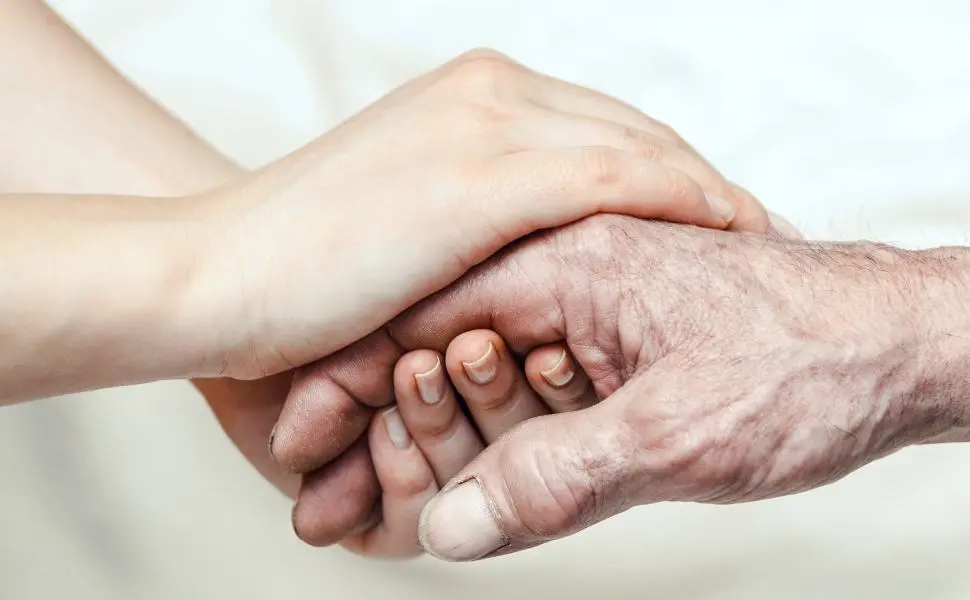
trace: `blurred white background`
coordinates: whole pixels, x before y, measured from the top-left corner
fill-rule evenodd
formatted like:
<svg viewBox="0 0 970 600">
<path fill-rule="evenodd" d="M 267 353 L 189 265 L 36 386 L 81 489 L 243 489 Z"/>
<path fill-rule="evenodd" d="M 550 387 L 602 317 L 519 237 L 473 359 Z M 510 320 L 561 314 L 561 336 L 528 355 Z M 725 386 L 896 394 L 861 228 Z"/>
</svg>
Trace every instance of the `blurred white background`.
<svg viewBox="0 0 970 600">
<path fill-rule="evenodd" d="M 612 93 L 672 124 L 726 173 L 814 237 L 850 239 L 865 237 L 915 246 L 965 242 L 970 220 L 970 9 L 965 0 L 909 2 L 872 0 L 851 2 L 687 1 L 307 0 L 62 0 L 52 3 L 128 75 L 224 151 L 254 167 L 316 136 L 408 78 L 474 46 L 493 46 L 537 69 Z M 221 434 L 203 403 L 185 383 L 167 383 L 6 408 L 0 416 L 0 599 L 335 598 L 466 598 L 649 599 L 874 598 L 967 599 L 970 595 L 966 564 L 970 551 L 970 447 L 921 448 L 902 452 L 822 491 L 750 506 L 720 507 L 669 505 L 640 509 L 565 541 L 514 557 L 466 567 L 425 560 L 399 564 L 369 562 L 336 550 L 311 550 L 290 533 L 288 504 L 258 478 Z"/>
</svg>

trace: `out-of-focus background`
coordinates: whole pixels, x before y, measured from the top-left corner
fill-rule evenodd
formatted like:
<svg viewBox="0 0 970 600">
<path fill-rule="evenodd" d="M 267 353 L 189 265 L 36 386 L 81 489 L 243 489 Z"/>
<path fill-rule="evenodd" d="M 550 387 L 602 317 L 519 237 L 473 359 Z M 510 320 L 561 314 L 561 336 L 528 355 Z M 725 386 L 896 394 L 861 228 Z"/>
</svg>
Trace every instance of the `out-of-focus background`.
<svg viewBox="0 0 970 600">
<path fill-rule="evenodd" d="M 875 238 L 912 247 L 964 242 L 970 214 L 970 7 L 964 0 L 911 2 L 876 0 L 848 2 L 480 0 L 59 0 L 52 3 L 120 69 L 228 154 L 255 167 L 316 136 L 406 79 L 474 46 L 492 46 L 540 70 L 606 91 L 672 124 L 726 173 L 816 238 Z M 463 567 L 425 559 L 403 564 L 370 562 L 339 551 L 305 548 L 290 533 L 288 503 L 261 481 L 220 432 L 203 403 L 185 383 L 166 383 L 5 408 L 0 415 L 0 599 L 336 598 L 441 598 L 674 599 L 876 598 L 967 599 L 970 595 L 966 564 L 970 553 L 970 447 L 931 447 L 903 451 L 831 487 L 801 496 L 736 508 L 666 504 L 637 510 L 562 542 L 513 557 Z"/>
</svg>

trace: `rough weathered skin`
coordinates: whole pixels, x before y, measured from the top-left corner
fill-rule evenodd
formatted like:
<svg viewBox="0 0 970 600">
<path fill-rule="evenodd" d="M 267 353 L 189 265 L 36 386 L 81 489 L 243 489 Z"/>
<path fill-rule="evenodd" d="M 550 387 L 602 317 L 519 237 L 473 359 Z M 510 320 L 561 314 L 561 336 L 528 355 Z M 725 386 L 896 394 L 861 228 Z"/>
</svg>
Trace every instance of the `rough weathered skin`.
<svg viewBox="0 0 970 600">
<path fill-rule="evenodd" d="M 958 281 L 949 271 L 964 260 L 958 251 L 911 253 L 872 244 L 821 245 L 702 230 L 610 216 L 599 216 L 527 239 L 478 267 L 456 285 L 420 304 L 359 343 L 313 366 L 299 377 L 278 426 L 273 452 L 279 462 L 302 473 L 326 465 L 359 438 L 373 408 L 392 402 L 391 375 L 396 359 L 411 348 L 443 349 L 456 334 L 475 328 L 493 328 L 519 351 L 564 339 L 604 401 L 563 426 L 571 415 L 556 415 L 528 421 L 491 447 L 461 475 L 480 478 L 513 549 L 571 532 L 633 505 L 668 500 L 732 503 L 794 493 L 836 480 L 869 461 L 911 444 L 955 431 L 966 422 L 952 332 L 961 322 L 941 329 L 923 306 L 949 298 Z M 358 509 L 308 510 L 321 488 L 313 474 L 294 515 L 298 533 L 310 542 L 329 543 L 369 516 L 378 491 L 355 477 L 331 473 L 347 460 L 325 466 L 329 498 Z M 358 482 L 338 490 L 341 481 Z"/>
</svg>

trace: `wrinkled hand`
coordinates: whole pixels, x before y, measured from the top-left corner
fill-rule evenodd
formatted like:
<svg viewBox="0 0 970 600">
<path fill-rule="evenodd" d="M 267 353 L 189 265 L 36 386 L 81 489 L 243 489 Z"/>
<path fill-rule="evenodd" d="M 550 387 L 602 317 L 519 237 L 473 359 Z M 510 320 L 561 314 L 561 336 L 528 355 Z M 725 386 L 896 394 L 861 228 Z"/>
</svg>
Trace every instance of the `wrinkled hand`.
<svg viewBox="0 0 970 600">
<path fill-rule="evenodd" d="M 324 361 L 300 377 L 279 422 L 274 450 L 277 460 L 298 470 L 327 465 L 306 480 L 295 515 L 297 532 L 318 543 L 355 521 L 349 516 L 370 506 L 366 455 L 341 452 L 354 437 L 352 424 L 373 407 L 390 403 L 390 373 L 401 352 L 419 347 L 441 349 L 460 331 L 493 328 L 521 353 L 542 344 L 564 339 L 604 400 L 590 409 L 532 419 L 500 439 L 474 461 L 424 511 L 421 536 L 427 550 L 446 559 L 464 560 L 524 548 L 566 535 L 633 506 L 659 501 L 740 502 L 794 493 L 834 481 L 867 462 L 912 443 L 956 431 L 965 424 L 962 339 L 944 332 L 965 329 L 963 312 L 945 310 L 958 304 L 966 262 L 959 250 L 911 253 L 871 244 L 822 245 L 721 233 L 602 215 L 528 240 L 477 268 L 455 286 L 422 303 L 360 343 Z M 333 502 L 336 513 L 323 513 L 324 501 Z"/>
</svg>

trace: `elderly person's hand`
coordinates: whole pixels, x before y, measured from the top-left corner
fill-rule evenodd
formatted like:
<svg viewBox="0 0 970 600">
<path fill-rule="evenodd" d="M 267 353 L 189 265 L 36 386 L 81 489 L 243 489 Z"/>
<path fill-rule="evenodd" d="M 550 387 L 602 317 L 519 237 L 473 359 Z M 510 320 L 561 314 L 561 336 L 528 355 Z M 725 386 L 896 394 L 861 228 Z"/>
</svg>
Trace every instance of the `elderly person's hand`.
<svg viewBox="0 0 970 600">
<path fill-rule="evenodd" d="M 469 560 L 532 546 L 572 533 L 633 506 L 661 501 L 742 502 L 803 491 L 836 480 L 868 462 L 906 446 L 931 439 L 962 439 L 967 425 L 967 323 L 961 300 L 967 295 L 968 252 L 964 249 L 909 252 L 873 244 L 820 244 L 723 233 L 603 215 L 524 241 L 476 269 L 453 287 L 425 301 L 358 344 L 322 361 L 298 379 L 279 422 L 274 452 L 279 462 L 297 468 L 326 465 L 306 480 L 295 515 L 298 533 L 314 542 L 335 523 L 319 509 L 323 500 L 332 501 L 334 513 L 351 514 L 350 503 L 363 501 L 370 467 L 358 454 L 340 454 L 354 438 L 352 423 L 392 400 L 391 371 L 404 352 L 424 347 L 443 352 L 457 334 L 474 328 L 492 328 L 519 352 L 563 340 L 603 401 L 583 410 L 534 418 L 505 434 L 461 471 L 425 509 L 420 530 L 425 549 L 451 560 Z"/>
</svg>

